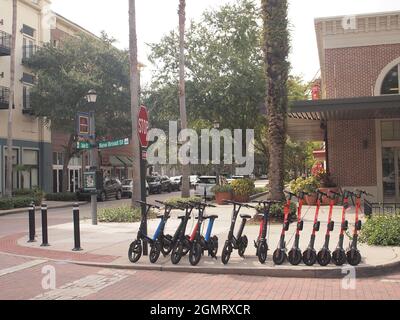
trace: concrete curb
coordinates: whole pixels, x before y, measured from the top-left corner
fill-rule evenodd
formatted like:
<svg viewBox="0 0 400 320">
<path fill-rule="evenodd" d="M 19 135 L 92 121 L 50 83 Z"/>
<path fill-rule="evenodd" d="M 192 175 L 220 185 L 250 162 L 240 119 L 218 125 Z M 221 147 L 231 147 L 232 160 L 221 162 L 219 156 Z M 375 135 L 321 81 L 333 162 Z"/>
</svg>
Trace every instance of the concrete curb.
<svg viewBox="0 0 400 320">
<path fill-rule="evenodd" d="M 0 216 L 4 216 L 9 215 L 21 213 L 27 213 L 29 209 L 28 207 L 26 208 L 21 208 L 9 210 L 5 210 L 4 212 L 0 211 Z M 71 207 L 72 209 L 73 203 L 69 202 L 67 203 L 58 205 L 48 206 L 48 210 L 55 209 L 66 208 Z M 83 205 L 89 203 L 87 202 L 76 202 L 80 205 Z M 36 211 L 40 211 L 41 210 L 41 206 L 36 206 Z"/>
<path fill-rule="evenodd" d="M 350 266 L 345 266 L 342 268 L 338 268 L 331 267 L 327 268 L 317 267 L 303 268 L 305 267 L 294 268 L 281 267 L 255 268 L 221 267 L 216 268 L 208 267 L 174 266 L 170 265 L 166 266 L 160 265 L 125 265 L 109 263 L 103 263 L 81 262 L 70 261 L 70 263 L 78 265 L 94 267 L 117 269 L 148 271 L 173 272 L 190 273 L 198 273 L 216 275 L 231 275 L 254 276 L 274 277 L 285 278 L 302 278 L 337 279 L 341 279 L 349 273 Z M 386 265 L 368 266 L 361 266 L 355 267 L 356 273 L 356 277 L 363 278 L 374 277 L 383 275 L 398 271 L 400 267 L 400 261 L 384 264 Z"/>
<path fill-rule="evenodd" d="M 250 199 L 251 201 L 263 196 L 267 195 L 269 192 L 267 191 L 265 192 L 264 192 L 250 196 Z"/>
</svg>

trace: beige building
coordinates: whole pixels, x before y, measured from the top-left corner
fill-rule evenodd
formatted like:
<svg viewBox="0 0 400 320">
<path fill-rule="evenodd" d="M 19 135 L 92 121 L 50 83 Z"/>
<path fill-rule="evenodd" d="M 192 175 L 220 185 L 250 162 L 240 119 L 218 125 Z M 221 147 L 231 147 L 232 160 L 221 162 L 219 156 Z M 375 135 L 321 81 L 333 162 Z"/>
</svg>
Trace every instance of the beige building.
<svg viewBox="0 0 400 320">
<path fill-rule="evenodd" d="M 24 165 L 16 167 L 21 170 L 13 170 L 13 188 L 28 188 L 39 186 L 45 190 L 51 190 L 51 177 L 47 174 L 51 168 L 51 132 L 43 126 L 40 120 L 30 115 L 30 106 L 29 91 L 34 81 L 29 69 L 24 66 L 24 58 L 28 58 L 35 50 L 38 45 L 50 41 L 50 21 L 49 8 L 50 2 L 46 0 L 18 0 L 17 33 L 16 37 L 15 86 L 15 98 L 13 114 L 13 165 Z M 5 172 L 8 108 L 9 98 L 8 94 L 10 85 L 10 40 L 12 29 L 12 0 L 1 0 L 0 5 L 0 194 L 5 192 Z"/>
</svg>

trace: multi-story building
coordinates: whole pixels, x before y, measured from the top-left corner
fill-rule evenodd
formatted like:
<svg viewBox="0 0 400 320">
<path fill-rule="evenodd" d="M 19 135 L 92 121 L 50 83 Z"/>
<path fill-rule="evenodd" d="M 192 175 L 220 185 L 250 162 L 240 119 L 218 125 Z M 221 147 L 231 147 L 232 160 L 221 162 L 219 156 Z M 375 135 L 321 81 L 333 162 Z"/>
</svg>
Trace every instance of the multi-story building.
<svg viewBox="0 0 400 320">
<path fill-rule="evenodd" d="M 340 187 L 349 189 L 362 188 L 373 194 L 376 201 L 400 202 L 400 97 L 399 93 L 400 75 L 400 12 L 384 12 L 352 16 L 316 19 L 315 23 L 322 77 L 322 99 L 313 101 L 301 101 L 294 104 L 289 115 L 289 135 L 297 139 L 321 141 L 325 141 L 327 168 L 334 180 Z"/>
<path fill-rule="evenodd" d="M 29 70 L 24 64 L 24 59 L 33 54 L 37 45 L 50 41 L 50 29 L 47 24 L 43 23 L 44 13 L 50 3 L 46 0 L 18 0 L 18 7 L 16 45 L 15 78 L 15 94 L 12 125 L 13 145 L 13 188 L 28 188 L 39 186 L 47 191 L 51 191 L 52 181 L 48 173 L 51 169 L 51 131 L 45 127 L 40 119 L 31 116 L 30 109 L 29 91 L 34 82 L 34 78 Z M 1 0 L 0 5 L 0 195 L 5 190 L 7 135 L 7 124 L 9 103 L 10 73 L 10 40 L 12 29 L 12 0 Z"/>
</svg>

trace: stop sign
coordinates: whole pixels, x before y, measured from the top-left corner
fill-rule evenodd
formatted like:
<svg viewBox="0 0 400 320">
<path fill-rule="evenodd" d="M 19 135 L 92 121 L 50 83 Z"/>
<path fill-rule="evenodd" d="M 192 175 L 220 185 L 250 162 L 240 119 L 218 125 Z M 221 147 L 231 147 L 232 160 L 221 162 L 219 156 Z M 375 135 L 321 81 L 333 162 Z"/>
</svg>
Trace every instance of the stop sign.
<svg viewBox="0 0 400 320">
<path fill-rule="evenodd" d="M 145 106 L 141 106 L 139 111 L 138 118 L 138 134 L 141 146 L 145 148 L 149 145 L 148 144 L 147 136 L 149 124 L 148 117 L 148 112 L 146 107 Z"/>
</svg>

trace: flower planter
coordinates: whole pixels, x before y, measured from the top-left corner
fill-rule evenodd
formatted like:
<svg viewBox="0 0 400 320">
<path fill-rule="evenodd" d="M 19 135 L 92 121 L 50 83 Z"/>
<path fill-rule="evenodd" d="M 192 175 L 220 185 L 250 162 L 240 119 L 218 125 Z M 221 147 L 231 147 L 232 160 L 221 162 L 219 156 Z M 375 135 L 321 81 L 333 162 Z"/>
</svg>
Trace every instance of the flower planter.
<svg viewBox="0 0 400 320">
<path fill-rule="evenodd" d="M 250 200 L 250 196 L 246 195 L 236 195 L 236 193 L 233 197 L 234 201 L 242 203 L 248 203 Z"/>
<path fill-rule="evenodd" d="M 340 188 L 336 187 L 327 188 L 321 187 L 323 188 L 319 188 L 318 190 L 329 195 L 330 190 L 331 191 L 335 191 L 334 192 L 338 193 L 340 192 Z M 322 201 L 322 205 L 329 205 L 330 203 L 330 199 L 328 197 L 324 196 L 323 195 Z M 339 201 L 339 199 L 336 199 L 335 202 L 335 206 Z"/>
<path fill-rule="evenodd" d="M 311 195 L 306 195 L 305 198 L 305 203 L 310 206 L 316 205 L 317 201 L 317 194 L 309 194 Z"/>
<path fill-rule="evenodd" d="M 215 193 L 215 198 L 218 205 L 222 205 L 227 204 L 223 201 L 226 200 L 232 200 L 233 198 L 233 196 L 231 192 L 219 192 Z"/>
</svg>

